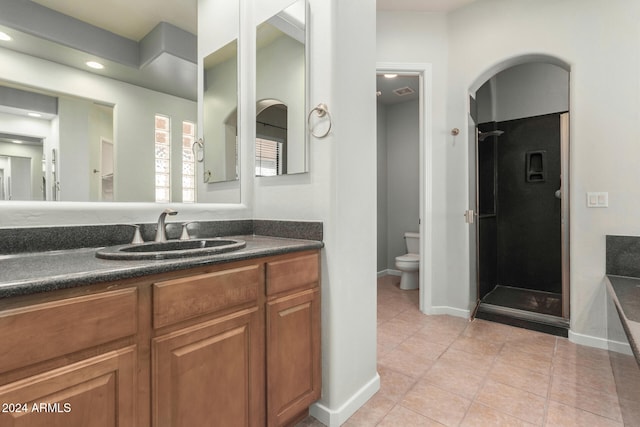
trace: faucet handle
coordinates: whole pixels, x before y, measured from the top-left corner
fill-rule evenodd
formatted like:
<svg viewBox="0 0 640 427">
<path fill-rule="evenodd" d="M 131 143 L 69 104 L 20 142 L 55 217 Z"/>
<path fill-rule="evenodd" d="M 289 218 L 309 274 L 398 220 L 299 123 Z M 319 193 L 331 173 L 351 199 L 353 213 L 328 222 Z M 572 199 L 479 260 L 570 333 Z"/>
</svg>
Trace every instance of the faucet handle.
<svg viewBox="0 0 640 427">
<path fill-rule="evenodd" d="M 195 221 L 190 221 L 192 222 L 187 222 L 182 224 L 182 232 L 180 238 L 180 240 L 189 240 L 190 238 L 187 227 Z"/>
<path fill-rule="evenodd" d="M 124 225 L 132 227 L 135 229 L 133 238 L 131 242 L 131 244 L 140 244 L 144 243 L 144 240 L 141 234 L 140 227 L 140 225 L 136 224 L 122 224 Z"/>
</svg>

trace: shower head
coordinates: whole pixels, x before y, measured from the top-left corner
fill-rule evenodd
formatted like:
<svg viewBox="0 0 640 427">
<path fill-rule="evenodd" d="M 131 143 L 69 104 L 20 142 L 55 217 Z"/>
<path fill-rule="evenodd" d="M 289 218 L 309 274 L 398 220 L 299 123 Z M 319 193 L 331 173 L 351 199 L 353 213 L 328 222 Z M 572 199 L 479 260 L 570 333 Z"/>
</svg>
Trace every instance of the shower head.
<svg viewBox="0 0 640 427">
<path fill-rule="evenodd" d="M 482 132 L 478 131 L 478 141 L 484 141 L 487 137 L 494 136 L 498 136 L 502 135 L 505 131 L 497 130 L 492 130 L 494 131 Z"/>
</svg>

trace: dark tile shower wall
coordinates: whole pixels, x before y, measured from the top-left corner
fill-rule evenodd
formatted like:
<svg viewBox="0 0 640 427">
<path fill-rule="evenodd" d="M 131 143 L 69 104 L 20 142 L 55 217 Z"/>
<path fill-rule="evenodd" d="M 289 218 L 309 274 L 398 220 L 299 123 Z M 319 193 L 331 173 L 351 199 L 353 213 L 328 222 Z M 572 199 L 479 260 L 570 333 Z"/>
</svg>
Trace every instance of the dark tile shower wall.
<svg viewBox="0 0 640 427">
<path fill-rule="evenodd" d="M 505 132 L 499 137 L 490 137 L 479 143 L 479 213 L 481 298 L 497 284 L 556 293 L 561 293 L 562 288 L 561 233 L 561 202 L 554 194 L 560 187 L 561 156 L 560 151 L 560 113 L 480 125 L 481 132 L 498 129 Z"/>
<path fill-rule="evenodd" d="M 500 284 L 557 293 L 562 292 L 561 229 L 561 200 L 555 197 L 555 193 L 560 187 L 561 158 L 560 143 L 560 114 L 551 114 L 497 123 L 499 129 L 505 132 L 498 140 L 498 195 L 497 199 L 498 221 L 498 255 L 499 259 L 498 278 Z"/>
</svg>

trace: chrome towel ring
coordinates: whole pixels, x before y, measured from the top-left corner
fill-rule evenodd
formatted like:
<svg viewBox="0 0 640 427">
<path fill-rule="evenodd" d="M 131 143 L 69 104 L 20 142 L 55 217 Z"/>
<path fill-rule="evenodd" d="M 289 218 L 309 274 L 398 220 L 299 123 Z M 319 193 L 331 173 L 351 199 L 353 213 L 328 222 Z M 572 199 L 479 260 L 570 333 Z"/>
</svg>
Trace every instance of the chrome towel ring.
<svg viewBox="0 0 640 427">
<path fill-rule="evenodd" d="M 323 138 L 327 136 L 331 130 L 332 126 L 332 119 L 328 109 L 327 105 L 323 103 L 320 103 L 309 112 L 307 120 L 308 128 L 311 135 L 317 138 Z M 325 132 L 317 134 L 315 133 L 313 128 L 311 125 L 311 117 L 315 111 L 317 118 L 322 118 L 326 116 L 328 119 L 329 125 Z"/>
<path fill-rule="evenodd" d="M 201 163 L 204 159 L 204 146 L 203 139 L 201 138 L 197 140 L 192 144 L 192 150 L 195 158 L 197 162 Z"/>
</svg>

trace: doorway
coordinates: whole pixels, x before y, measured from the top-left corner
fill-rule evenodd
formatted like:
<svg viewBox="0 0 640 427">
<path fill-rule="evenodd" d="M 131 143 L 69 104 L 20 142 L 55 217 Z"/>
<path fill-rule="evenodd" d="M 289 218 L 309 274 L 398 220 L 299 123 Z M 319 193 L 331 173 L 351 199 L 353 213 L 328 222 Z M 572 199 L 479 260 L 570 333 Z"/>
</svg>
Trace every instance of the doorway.
<svg viewBox="0 0 640 427">
<path fill-rule="evenodd" d="M 432 72 L 431 64 L 401 63 L 378 63 L 376 73 L 389 82 L 393 82 L 385 90 L 395 97 L 406 99 L 407 93 L 406 86 L 415 91 L 411 96 L 415 97 L 417 105 L 417 122 L 412 125 L 414 131 L 417 135 L 417 150 L 413 155 L 417 168 L 417 173 L 412 179 L 417 190 L 413 196 L 416 207 L 405 220 L 406 226 L 391 237 L 385 224 L 381 226 L 380 218 L 385 217 L 387 209 L 392 209 L 385 197 L 380 197 L 380 188 L 378 200 L 378 246 L 382 245 L 386 248 L 388 244 L 385 239 L 392 238 L 397 238 L 395 243 L 401 256 L 406 253 L 403 235 L 405 231 L 418 231 L 420 236 L 419 263 L 419 308 L 424 313 L 433 314 L 431 305 L 432 273 L 431 269 L 432 259 L 431 237 L 432 233 L 432 203 L 431 198 L 432 190 L 431 163 L 432 143 L 431 120 Z M 395 269 L 394 258 L 388 254 L 378 253 L 378 270 L 388 274 L 388 269 Z M 378 156 L 378 170 L 386 154 L 379 151 Z M 411 85 L 400 84 L 404 77 L 414 80 Z M 398 75 L 395 77 L 384 78 L 384 74 Z M 378 135 L 382 131 L 378 119 Z M 378 182 L 382 178 L 378 172 Z M 382 87 L 376 90 L 383 92 Z M 388 194 L 387 188 L 383 194 Z M 384 203 L 379 202 L 384 199 Z"/>
<path fill-rule="evenodd" d="M 475 171 L 476 181 L 476 265 L 478 296 L 477 317 L 564 336 L 568 335 L 569 319 L 568 247 L 568 170 L 569 72 L 556 65 L 532 62 L 508 68 L 489 79 L 476 93 L 475 103 L 476 111 Z"/>
</svg>

